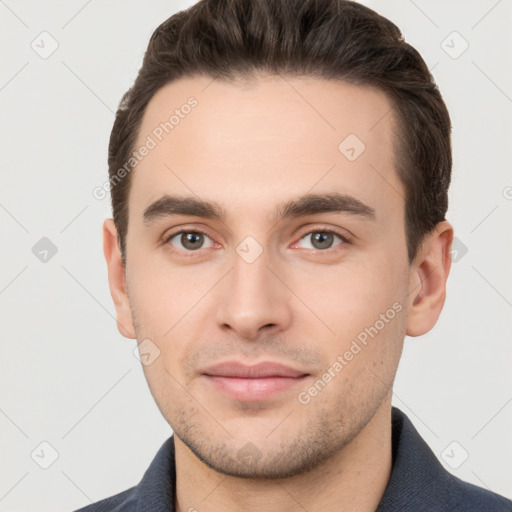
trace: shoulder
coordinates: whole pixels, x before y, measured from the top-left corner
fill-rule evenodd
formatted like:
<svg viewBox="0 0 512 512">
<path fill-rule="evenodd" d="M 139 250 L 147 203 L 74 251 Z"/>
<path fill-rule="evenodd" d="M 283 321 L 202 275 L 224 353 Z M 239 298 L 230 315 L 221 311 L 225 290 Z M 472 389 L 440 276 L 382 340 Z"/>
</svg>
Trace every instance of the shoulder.
<svg viewBox="0 0 512 512">
<path fill-rule="evenodd" d="M 156 510 L 165 510 L 170 511 L 174 510 L 174 492 L 176 479 L 174 449 L 174 439 L 172 435 L 162 445 L 138 484 L 124 491 L 91 504 L 74 511 L 75 512 L 148 512 Z"/>
<path fill-rule="evenodd" d="M 512 501 L 502 496 L 490 491 L 461 480 L 447 472 L 446 479 L 447 481 L 445 497 L 449 509 L 455 512 L 478 512 L 482 511 L 491 512 L 512 512 Z"/>
<path fill-rule="evenodd" d="M 412 510 L 420 512 L 512 512 L 512 501 L 502 496 L 459 479 L 444 468 L 427 444 L 422 438 L 406 415 L 400 410 L 393 408 L 392 415 L 392 433 L 393 467 L 389 482 L 377 512 L 390 512 Z"/>
</svg>

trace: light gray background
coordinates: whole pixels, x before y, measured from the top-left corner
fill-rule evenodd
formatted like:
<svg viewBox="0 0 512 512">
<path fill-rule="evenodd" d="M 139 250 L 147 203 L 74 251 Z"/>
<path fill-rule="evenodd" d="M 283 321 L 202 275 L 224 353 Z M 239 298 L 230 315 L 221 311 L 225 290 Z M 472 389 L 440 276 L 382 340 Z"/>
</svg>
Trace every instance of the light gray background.
<svg viewBox="0 0 512 512">
<path fill-rule="evenodd" d="M 132 355 L 137 343 L 118 334 L 102 250 L 102 220 L 110 215 L 109 198 L 95 200 L 91 190 L 107 180 L 107 145 L 117 103 L 134 79 L 151 33 L 161 21 L 194 2 L 164 1 L 0 1 L 1 74 L 0 79 L 2 162 L 0 205 L 2 261 L 0 268 L 0 299 L 2 332 L 0 425 L 1 435 L 0 511 L 67 511 L 134 486 L 171 430 L 159 412 L 149 392 L 139 361 Z M 437 326 L 423 338 L 407 338 L 393 401 L 407 413 L 444 465 L 459 477 L 512 498 L 512 349 L 511 342 L 512 274 L 511 214 L 512 210 L 511 142 L 512 74 L 510 70 L 512 6 L 511 0 L 452 1 L 402 0 L 379 2 L 364 2 L 394 21 L 431 67 L 450 110 L 453 122 L 454 168 L 448 218 L 454 225 L 459 246 L 448 287 L 448 300 Z M 59 251 L 42 263 L 31 250 L 42 237 L 50 238 Z M 48 51 L 51 41 L 40 33 L 46 30 L 58 43 L 58 49 L 45 60 L 31 48 L 31 42 Z M 52 462 L 52 449 L 39 443 L 48 442 L 59 455 L 46 470 L 39 466 Z"/>
</svg>

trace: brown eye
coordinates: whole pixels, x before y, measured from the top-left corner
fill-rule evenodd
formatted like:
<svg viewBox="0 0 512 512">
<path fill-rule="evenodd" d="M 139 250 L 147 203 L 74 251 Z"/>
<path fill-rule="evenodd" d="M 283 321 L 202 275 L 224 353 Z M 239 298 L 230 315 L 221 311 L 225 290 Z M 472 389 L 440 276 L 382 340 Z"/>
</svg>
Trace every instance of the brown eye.
<svg viewBox="0 0 512 512">
<path fill-rule="evenodd" d="M 211 240 L 206 234 L 196 231 L 181 231 L 170 236 L 166 241 L 175 248 L 184 251 L 189 252 L 197 250 L 205 247 L 205 242 L 210 242 L 209 248 L 212 245 Z"/>
<path fill-rule="evenodd" d="M 199 248 L 203 245 L 204 241 L 204 236 L 199 233 L 182 233 L 180 239 L 181 244 L 187 249 L 195 250 Z"/>
</svg>

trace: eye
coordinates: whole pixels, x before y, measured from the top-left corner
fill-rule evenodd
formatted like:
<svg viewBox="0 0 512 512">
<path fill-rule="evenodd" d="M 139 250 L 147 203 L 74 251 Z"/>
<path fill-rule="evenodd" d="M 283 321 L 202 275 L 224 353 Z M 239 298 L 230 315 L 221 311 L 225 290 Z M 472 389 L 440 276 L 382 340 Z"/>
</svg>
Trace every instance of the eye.
<svg viewBox="0 0 512 512">
<path fill-rule="evenodd" d="M 166 243 L 170 243 L 174 247 L 180 250 L 188 252 L 195 251 L 202 248 L 213 247 L 213 240 L 204 233 L 200 231 L 180 231 L 171 235 L 166 239 Z M 205 247 L 205 242 L 208 244 Z"/>
<path fill-rule="evenodd" d="M 301 238 L 300 241 L 309 241 L 308 245 L 305 248 L 309 249 L 324 250 L 332 248 L 334 246 L 343 244 L 347 243 L 347 239 L 341 235 L 329 230 L 319 230 L 315 231 L 311 231 Z M 334 245 L 336 239 L 339 240 L 339 243 Z"/>
</svg>

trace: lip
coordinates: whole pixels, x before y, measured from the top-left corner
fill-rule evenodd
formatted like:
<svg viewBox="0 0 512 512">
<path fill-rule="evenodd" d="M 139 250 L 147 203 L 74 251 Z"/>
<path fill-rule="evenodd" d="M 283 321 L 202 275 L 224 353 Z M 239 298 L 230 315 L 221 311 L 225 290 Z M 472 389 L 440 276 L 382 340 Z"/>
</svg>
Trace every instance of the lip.
<svg viewBox="0 0 512 512">
<path fill-rule="evenodd" d="M 246 365 L 233 361 L 218 364 L 208 368 L 201 373 L 215 389 L 237 400 L 249 402 L 266 400 L 303 382 L 310 375 L 305 372 L 279 363 L 267 362 L 262 362 L 255 365 Z"/>
<path fill-rule="evenodd" d="M 275 377 L 283 377 L 294 378 L 302 376 L 307 373 L 279 363 L 269 362 L 262 362 L 255 365 L 246 365 L 242 363 L 234 361 L 229 361 L 220 363 L 206 369 L 203 373 L 210 376 L 216 376 L 247 379 L 253 379 Z"/>
</svg>

